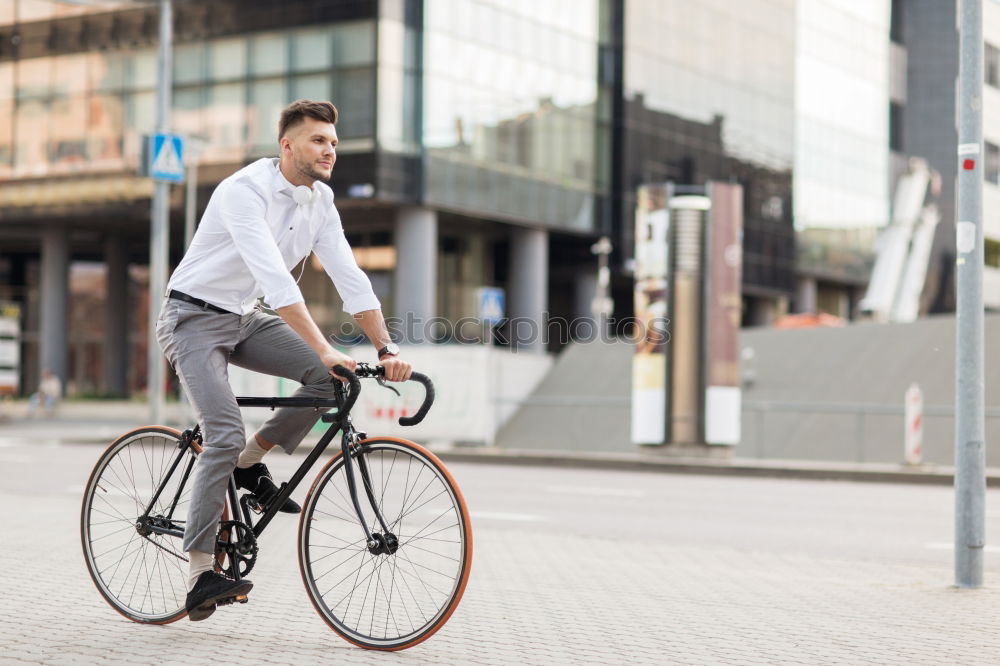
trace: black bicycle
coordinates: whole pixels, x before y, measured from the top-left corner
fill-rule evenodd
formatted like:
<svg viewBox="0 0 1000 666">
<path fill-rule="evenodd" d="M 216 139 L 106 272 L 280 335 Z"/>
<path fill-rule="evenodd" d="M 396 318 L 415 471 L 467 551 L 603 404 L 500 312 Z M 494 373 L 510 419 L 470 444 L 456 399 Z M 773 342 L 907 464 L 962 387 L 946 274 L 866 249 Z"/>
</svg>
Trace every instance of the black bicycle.
<svg viewBox="0 0 1000 666">
<path fill-rule="evenodd" d="M 363 648 L 398 651 L 426 640 L 444 625 L 456 608 L 468 582 L 473 549 L 471 527 L 466 503 L 452 476 L 434 454 L 412 441 L 389 437 L 369 437 L 355 428 L 349 415 L 361 390 L 359 378 L 377 378 L 385 386 L 381 367 L 359 363 L 355 374 L 339 366 L 333 370 L 350 380 L 346 388 L 338 381 L 334 399 L 237 397 L 240 406 L 270 407 L 310 407 L 327 412 L 320 418 L 331 425 L 288 482 L 265 507 L 251 494 L 238 495 L 234 479 L 230 478 L 224 510 L 219 524 L 216 553 L 217 569 L 239 580 L 255 566 L 260 535 L 337 434 L 341 433 L 341 450 L 322 467 L 305 499 L 298 528 L 298 558 L 305 589 L 318 613 L 341 637 Z M 86 486 L 82 504 L 81 531 L 83 550 L 89 572 L 102 596 L 117 612 L 138 623 L 166 624 L 184 617 L 188 563 L 181 546 L 190 495 L 189 480 L 203 440 L 198 425 L 184 432 L 162 426 L 146 426 L 120 436 L 100 457 Z M 425 397 L 416 414 L 398 419 L 401 425 L 415 425 L 425 417 L 434 400 L 434 386 L 425 375 L 413 372 L 412 379 L 425 385 Z"/>
</svg>

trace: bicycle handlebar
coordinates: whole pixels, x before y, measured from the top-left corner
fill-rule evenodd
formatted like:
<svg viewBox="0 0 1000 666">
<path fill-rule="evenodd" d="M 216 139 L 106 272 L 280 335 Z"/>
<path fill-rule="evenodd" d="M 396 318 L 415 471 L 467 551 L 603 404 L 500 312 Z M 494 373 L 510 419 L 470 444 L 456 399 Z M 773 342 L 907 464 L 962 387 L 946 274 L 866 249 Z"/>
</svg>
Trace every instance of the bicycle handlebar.
<svg viewBox="0 0 1000 666">
<path fill-rule="evenodd" d="M 415 381 L 422 384 L 425 390 L 425 394 L 423 402 L 414 416 L 401 417 L 397 420 L 401 426 L 411 426 L 420 423 L 424 418 L 433 404 L 435 397 L 435 392 L 433 384 L 429 378 L 422 373 L 416 372 L 411 373 L 410 381 Z"/>
<path fill-rule="evenodd" d="M 349 390 L 346 402 L 341 409 L 341 413 L 348 414 L 353 407 L 360 393 L 360 383 L 359 378 L 383 377 L 385 368 L 380 365 L 371 365 L 364 363 L 357 363 L 357 372 L 352 372 L 343 366 L 337 365 L 332 368 L 335 374 L 348 379 Z M 421 422 L 425 417 L 434 402 L 435 394 L 433 383 L 425 374 L 412 371 L 410 381 L 416 381 L 424 386 L 425 394 L 421 406 L 413 416 L 400 417 L 397 422 L 402 426 L 412 426 Z"/>
<path fill-rule="evenodd" d="M 345 402 L 338 411 L 343 414 L 349 414 L 360 393 L 360 382 L 357 375 L 340 364 L 333 366 L 332 369 L 336 375 L 347 379 L 350 387 Z"/>
</svg>

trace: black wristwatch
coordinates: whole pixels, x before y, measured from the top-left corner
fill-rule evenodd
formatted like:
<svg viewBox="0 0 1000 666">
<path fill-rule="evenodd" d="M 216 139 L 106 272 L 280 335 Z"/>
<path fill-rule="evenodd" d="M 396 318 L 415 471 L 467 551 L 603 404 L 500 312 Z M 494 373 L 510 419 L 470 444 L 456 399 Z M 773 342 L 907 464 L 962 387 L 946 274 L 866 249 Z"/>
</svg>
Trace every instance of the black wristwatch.
<svg viewBox="0 0 1000 666">
<path fill-rule="evenodd" d="M 384 356 L 398 356 L 400 353 L 400 349 L 398 345 L 391 342 L 378 350 L 377 355 L 380 361 Z"/>
</svg>

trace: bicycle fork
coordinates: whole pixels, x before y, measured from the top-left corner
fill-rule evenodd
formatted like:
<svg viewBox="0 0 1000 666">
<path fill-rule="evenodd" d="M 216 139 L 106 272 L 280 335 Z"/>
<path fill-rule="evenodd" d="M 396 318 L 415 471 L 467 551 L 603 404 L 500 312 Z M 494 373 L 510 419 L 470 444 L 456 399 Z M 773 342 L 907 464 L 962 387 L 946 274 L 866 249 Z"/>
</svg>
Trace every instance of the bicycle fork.
<svg viewBox="0 0 1000 666">
<path fill-rule="evenodd" d="M 394 554 L 399 546 L 398 539 L 390 530 L 380 510 L 374 494 L 369 470 L 364 452 L 359 443 L 361 438 L 352 427 L 347 427 L 344 432 L 341 446 L 344 457 L 345 472 L 353 505 L 360 523 L 365 532 L 367 547 L 372 555 Z M 358 496 L 357 485 L 354 476 L 353 455 L 357 456 L 357 463 L 368 501 L 382 529 L 382 533 L 369 530 Z"/>
</svg>

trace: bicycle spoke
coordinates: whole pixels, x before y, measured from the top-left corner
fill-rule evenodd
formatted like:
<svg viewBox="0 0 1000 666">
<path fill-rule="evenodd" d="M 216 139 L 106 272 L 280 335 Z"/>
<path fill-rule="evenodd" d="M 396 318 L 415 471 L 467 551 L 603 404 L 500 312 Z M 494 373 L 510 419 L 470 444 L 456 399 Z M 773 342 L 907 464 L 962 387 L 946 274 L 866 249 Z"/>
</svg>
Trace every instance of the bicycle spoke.
<svg viewBox="0 0 1000 666">
<path fill-rule="evenodd" d="M 405 552 L 404 552 L 402 556 L 411 566 L 420 568 L 450 580 L 454 580 L 453 576 L 447 573 L 444 573 L 436 569 L 417 562 L 413 562 Z"/>
<path fill-rule="evenodd" d="M 352 542 L 347 540 L 314 527 L 313 529 L 318 533 L 329 537 L 350 545 L 365 541 L 365 538 L 358 539 Z"/>
<path fill-rule="evenodd" d="M 327 575 L 345 566 L 349 566 L 348 563 L 359 554 L 362 555 L 369 553 L 366 548 L 358 548 L 349 550 L 345 549 L 340 552 L 347 552 L 347 557 L 338 563 L 331 566 L 322 574 L 313 579 L 317 582 Z M 340 585 L 345 580 L 358 570 L 354 569 L 347 574 L 330 589 L 328 593 Z M 319 558 L 313 562 L 318 562 L 324 558 Z M 364 562 L 358 567 L 363 569 Z M 329 555 L 334 555 L 338 553 L 332 553 Z"/>
<path fill-rule="evenodd" d="M 126 521 L 130 524 L 134 524 L 134 518 L 130 518 L 126 516 L 122 513 L 112 504 L 105 498 L 100 496 L 96 496 L 109 505 L 108 506 L 118 513 L 118 519 Z M 112 515 L 104 511 L 91 507 L 91 510 L 102 514 L 109 517 L 114 518 Z"/>
<path fill-rule="evenodd" d="M 310 561 L 310 564 L 314 566 L 327 558 L 346 551 L 355 554 L 367 550 L 366 548 L 362 547 L 348 548 L 350 547 L 340 547 L 331 552 Z M 324 573 L 315 579 L 318 580 L 327 574 Z M 328 573 L 334 569 L 330 569 L 325 573 Z M 326 548 L 332 548 L 331 546 Z"/>
<path fill-rule="evenodd" d="M 104 479 L 103 483 L 117 490 L 134 501 L 138 506 L 140 503 L 136 494 L 128 491 L 125 487 L 127 484 L 114 469 L 109 470 L 114 473 L 116 478 L 122 485 L 121 487 L 117 486 L 110 481 L 110 479 Z"/>
<path fill-rule="evenodd" d="M 370 562 L 371 558 L 370 554 L 366 553 L 363 556 L 363 560 L 356 573 L 354 583 L 349 594 L 349 598 L 347 607 L 345 610 L 345 615 L 349 612 L 351 601 L 353 601 L 354 592 L 357 588 L 358 584 L 358 578 L 360 575 L 362 569 Z M 369 579 L 371 574 L 366 576 L 365 580 Z"/>
<path fill-rule="evenodd" d="M 459 516 L 455 515 L 452 509 L 448 509 L 431 520 L 426 523 L 416 532 L 406 535 L 409 539 L 423 538 L 422 534 L 441 518 L 445 516 L 449 516 L 457 522 L 444 526 L 435 526 L 434 530 L 425 534 L 428 536 L 439 533 L 445 530 L 458 527 L 458 523 Z M 400 530 L 399 534 L 405 534 Z"/>
<path fill-rule="evenodd" d="M 91 540 L 91 544 L 95 543 L 110 536 L 113 536 L 127 530 L 131 529 L 135 530 L 134 525 L 129 524 L 112 532 L 107 533 L 100 537 Z"/>
<path fill-rule="evenodd" d="M 438 590 L 428 583 L 423 578 L 416 569 L 416 566 L 404 552 L 401 557 L 414 569 L 412 574 L 423 587 L 428 596 L 432 598 L 431 590 L 440 595 L 446 595 L 446 593 Z M 406 575 L 405 570 L 402 574 Z"/>
<path fill-rule="evenodd" d="M 430 498 L 424 502 L 417 506 L 412 507 L 409 511 L 399 517 L 400 522 L 404 518 L 408 516 L 442 495 L 448 493 L 447 489 L 443 488 L 438 494 Z M 452 506 L 445 510 L 446 512 L 452 510 Z"/>
<path fill-rule="evenodd" d="M 363 557 L 360 565 L 331 586 L 326 593 L 322 594 L 321 596 L 325 597 L 342 583 L 353 575 L 360 575 L 360 571 L 363 569 L 369 558 Z M 366 549 L 358 553 L 363 556 L 370 555 Z M 352 589 L 352 593 L 355 588 L 357 580 L 355 578 L 355 585 Z M 350 557 L 347 561 L 351 559 Z"/>
<path fill-rule="evenodd" d="M 352 516 L 350 518 L 346 518 L 340 515 L 332 514 L 328 512 L 323 511 L 317 508 L 315 512 L 326 516 L 352 524 L 356 524 L 356 517 L 350 514 L 348 514 Z"/>
<path fill-rule="evenodd" d="M 411 544 L 409 548 L 417 549 L 435 556 L 450 560 L 456 563 L 460 563 L 460 558 L 452 557 Z"/>
<path fill-rule="evenodd" d="M 437 529 L 422 536 L 415 536 L 421 532 L 418 532 L 413 535 L 406 535 L 401 533 L 397 536 L 408 538 L 405 543 L 415 540 L 427 540 L 448 542 L 449 541 L 458 543 L 459 541 L 436 539 L 431 538 L 431 535 L 437 534 L 446 530 L 457 528 L 460 523 L 455 523 Z"/>
</svg>

